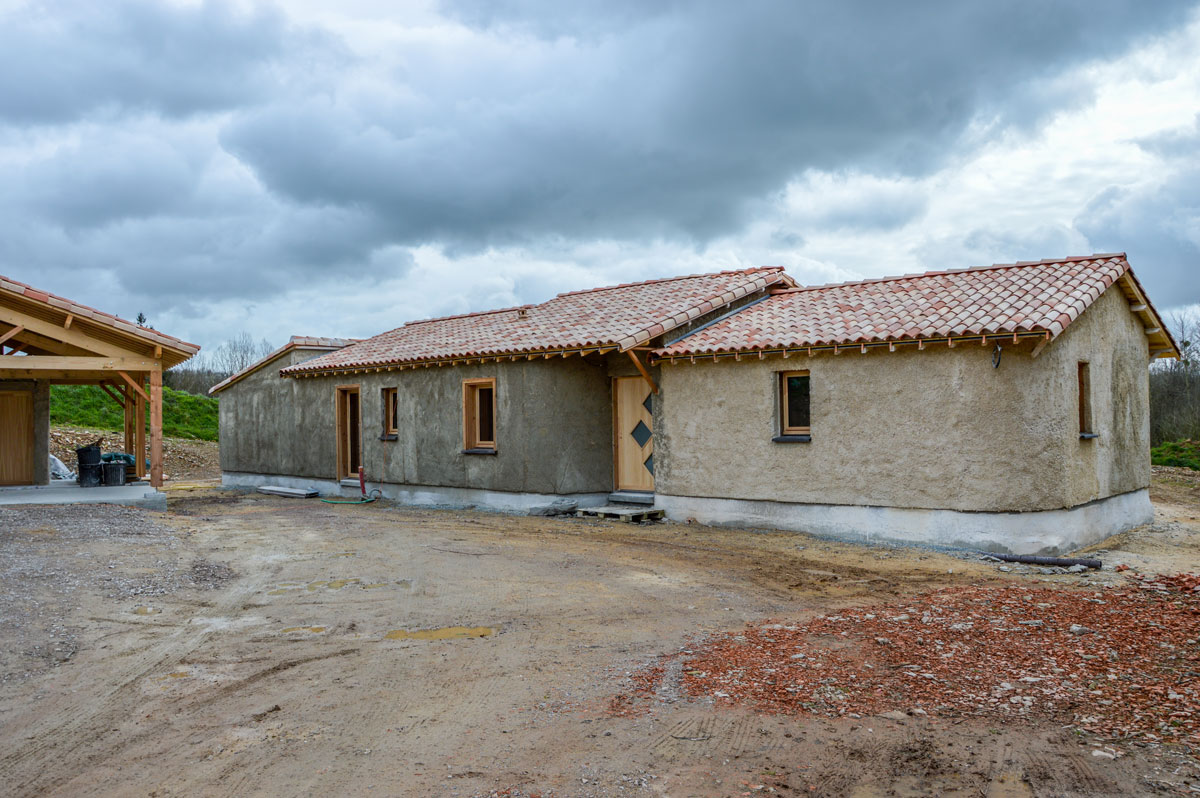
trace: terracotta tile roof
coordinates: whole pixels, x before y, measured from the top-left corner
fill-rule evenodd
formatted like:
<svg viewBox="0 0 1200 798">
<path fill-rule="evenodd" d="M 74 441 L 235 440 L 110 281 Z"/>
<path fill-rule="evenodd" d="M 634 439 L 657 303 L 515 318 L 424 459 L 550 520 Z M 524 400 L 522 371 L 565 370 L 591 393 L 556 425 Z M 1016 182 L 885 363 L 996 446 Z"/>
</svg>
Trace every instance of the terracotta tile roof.
<svg viewBox="0 0 1200 798">
<path fill-rule="evenodd" d="M 213 386 L 208 391 L 209 395 L 214 395 L 259 370 L 293 349 L 318 350 L 330 351 L 340 349 L 358 342 L 362 339 L 351 339 L 309 336 L 292 336 L 288 342 L 264 357 Z"/>
<path fill-rule="evenodd" d="M 827 345 L 1041 331 L 1056 337 L 1110 286 L 1131 269 L 1124 254 L 1120 253 L 927 273 L 781 291 L 717 323 L 701 329 L 654 353 L 658 357 Z"/>
<path fill-rule="evenodd" d="M 794 285 L 778 266 L 670 278 L 566 293 L 540 304 L 413 322 L 346 348 L 285 369 L 280 373 L 293 374 L 472 357 L 612 346 L 625 351 L 751 293 L 775 284 Z"/>
<path fill-rule="evenodd" d="M 116 316 L 34 288 L 0 274 L 0 290 L 48 305 L 66 314 L 96 322 L 128 334 L 142 338 L 157 345 L 171 348 L 189 357 L 200 350 L 199 346 L 120 318 Z"/>
</svg>

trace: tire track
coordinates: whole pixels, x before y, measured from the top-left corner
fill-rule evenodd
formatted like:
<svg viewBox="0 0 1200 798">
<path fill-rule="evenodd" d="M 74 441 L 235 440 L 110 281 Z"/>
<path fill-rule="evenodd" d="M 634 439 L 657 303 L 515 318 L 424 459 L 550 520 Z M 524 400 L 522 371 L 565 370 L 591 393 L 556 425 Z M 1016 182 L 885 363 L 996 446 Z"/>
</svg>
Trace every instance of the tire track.
<svg viewBox="0 0 1200 798">
<path fill-rule="evenodd" d="M 50 791 L 86 770 L 91 762 L 129 744 L 129 738 L 113 740 L 96 730 L 113 728 L 114 721 L 124 719 L 130 714 L 126 705 L 136 690 L 138 682 L 152 673 L 178 663 L 220 630 L 197 624 L 181 626 L 116 670 L 99 692 L 81 697 L 82 704 L 75 702 L 35 721 L 12 750 L 0 757 L 0 773 L 4 773 L 7 786 L 13 796 L 33 795 Z M 224 617 L 238 610 L 245 601 L 264 587 L 266 580 L 256 580 L 228 594 L 212 608 L 210 618 Z M 66 763 L 74 766 L 68 771 L 63 770 Z"/>
</svg>

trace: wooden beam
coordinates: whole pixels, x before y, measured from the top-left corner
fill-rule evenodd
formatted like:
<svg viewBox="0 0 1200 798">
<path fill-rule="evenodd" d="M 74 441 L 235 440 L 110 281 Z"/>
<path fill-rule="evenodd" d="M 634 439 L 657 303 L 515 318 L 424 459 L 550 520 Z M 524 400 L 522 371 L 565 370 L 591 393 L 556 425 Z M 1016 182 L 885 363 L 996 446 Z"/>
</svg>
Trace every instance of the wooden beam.
<svg viewBox="0 0 1200 798">
<path fill-rule="evenodd" d="M 126 405 L 125 400 L 111 389 L 106 383 L 100 383 L 99 387 L 124 409 Z"/>
<path fill-rule="evenodd" d="M 74 320 L 74 316 L 72 314 L 68 314 L 64 322 L 63 327 L 66 331 L 70 329 Z"/>
<path fill-rule="evenodd" d="M 50 371 L 94 371 L 98 372 L 137 371 L 149 371 L 157 367 L 156 361 L 149 359 L 117 357 L 94 357 L 56 356 L 28 356 L 22 358 L 20 368 L 27 371 L 45 370 Z"/>
<path fill-rule="evenodd" d="M 1155 335 L 1161 333 L 1163 329 L 1156 327 L 1152 328 L 1146 328 L 1143 332 L 1147 335 Z"/>
<path fill-rule="evenodd" d="M 149 399 L 148 395 L 138 381 L 133 380 L 125 371 L 117 372 L 121 378 L 140 396 L 143 401 L 148 401 Z"/>
<path fill-rule="evenodd" d="M 150 436 L 151 486 L 157 488 L 162 486 L 163 480 L 163 461 L 162 404 L 162 374 L 161 370 L 150 371 Z"/>
<path fill-rule="evenodd" d="M 1043 350 L 1049 343 L 1051 339 L 1049 333 L 1047 333 L 1044 339 L 1039 342 L 1032 351 L 1031 356 L 1033 358 L 1037 358 Z"/>
<path fill-rule="evenodd" d="M 135 462 L 135 475 L 137 479 L 143 478 L 146 473 L 145 463 L 146 453 L 145 433 L 146 429 L 146 406 L 147 400 L 145 392 L 139 388 L 133 395 L 135 402 L 135 418 L 134 422 L 135 442 L 134 450 Z"/>
<path fill-rule="evenodd" d="M 123 390 L 119 386 L 114 386 L 125 398 L 123 413 L 123 426 L 124 438 L 122 452 L 133 454 L 136 437 L 134 425 L 135 421 L 135 406 L 136 394 L 132 391 L 127 389 Z"/>
<path fill-rule="evenodd" d="M 94 338 L 78 328 L 68 329 L 23 312 L 11 306 L 0 306 L 0 319 L 10 324 L 23 326 L 28 330 L 53 339 L 76 346 L 86 351 L 110 357 L 136 357 L 142 354 L 134 347 L 122 347 Z"/>
<path fill-rule="evenodd" d="M 633 362 L 643 378 L 649 385 L 653 393 L 658 394 L 660 390 L 644 365 L 642 363 L 635 352 L 631 350 L 627 350 L 627 354 Z"/>
<path fill-rule="evenodd" d="M 82 349 L 76 346 L 33 332 L 26 328 L 22 328 L 20 333 L 16 334 L 21 341 L 36 349 L 44 351 L 48 354 L 75 356 L 91 356 L 95 354 Z"/>
<path fill-rule="evenodd" d="M 7 355 L 8 356 L 16 355 L 15 354 L 24 350 L 27 344 L 23 343 L 18 343 L 17 345 L 11 348 Z M 23 358 L 24 360 L 29 358 Z"/>
<path fill-rule="evenodd" d="M 1145 304 L 1138 303 L 1140 304 L 1133 304 L 1130 306 L 1130 310 L 1135 313 L 1139 313 L 1148 311 L 1149 307 Z"/>
<path fill-rule="evenodd" d="M 18 325 L 7 331 L 7 332 L 0 336 L 0 344 L 4 343 L 15 336 L 21 333 L 25 328 L 22 326 Z"/>
<path fill-rule="evenodd" d="M 156 345 L 154 349 L 154 359 L 159 360 L 162 358 L 162 349 L 161 345 Z"/>
</svg>

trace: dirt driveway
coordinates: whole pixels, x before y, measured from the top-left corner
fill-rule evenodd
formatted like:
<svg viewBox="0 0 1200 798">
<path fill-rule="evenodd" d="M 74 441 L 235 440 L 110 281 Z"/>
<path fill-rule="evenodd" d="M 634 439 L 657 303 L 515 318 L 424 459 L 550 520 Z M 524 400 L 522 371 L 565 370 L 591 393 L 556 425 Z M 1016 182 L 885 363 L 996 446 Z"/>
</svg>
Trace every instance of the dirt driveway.
<svg viewBox="0 0 1200 798">
<path fill-rule="evenodd" d="M 1040 584 L 1069 588 L 1122 578 L 1112 571 L 1086 577 L 999 570 L 997 564 L 910 548 L 874 548 L 831 543 L 795 534 L 738 532 L 675 524 L 639 527 L 607 522 L 408 509 L 384 504 L 350 506 L 201 490 L 173 492 L 168 514 L 113 508 L 0 508 L 0 789 L 11 795 L 275 796 L 340 795 L 562 796 L 803 794 L 808 795 L 1122 795 L 1199 790 L 1195 763 L 1182 748 L 1141 745 L 1096 749 L 1104 741 L 1053 723 L 979 718 L 773 715 L 686 698 L 663 686 L 647 712 L 615 713 L 613 700 L 647 664 L 704 636 L 772 618 L 805 619 L 847 607 L 898 600 L 944 586 Z M 1196 489 L 1171 486 L 1162 525 L 1107 543 L 1106 562 L 1145 555 L 1142 567 L 1197 562 Z"/>
</svg>

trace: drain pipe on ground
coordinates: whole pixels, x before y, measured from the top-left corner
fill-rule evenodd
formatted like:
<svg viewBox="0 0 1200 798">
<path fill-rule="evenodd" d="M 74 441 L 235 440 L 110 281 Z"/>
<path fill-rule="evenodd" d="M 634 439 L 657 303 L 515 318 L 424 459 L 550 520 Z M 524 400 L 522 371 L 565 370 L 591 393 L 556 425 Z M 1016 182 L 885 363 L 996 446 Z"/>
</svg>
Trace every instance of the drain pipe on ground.
<svg viewBox="0 0 1200 798">
<path fill-rule="evenodd" d="M 382 497 L 380 489 L 373 489 L 369 496 L 365 486 L 365 476 L 364 467 L 359 466 L 358 470 L 358 474 L 360 489 L 360 498 L 355 500 L 345 500 L 323 499 L 320 501 L 333 504 L 362 504 L 371 503 Z"/>
<path fill-rule="evenodd" d="M 1081 565 L 1091 569 L 1099 569 L 1103 566 L 1101 560 L 1090 558 L 1061 558 L 1045 556 L 1000 554 L 987 552 L 982 552 L 983 555 L 1007 562 L 1038 565 L 1067 567 Z"/>
</svg>

